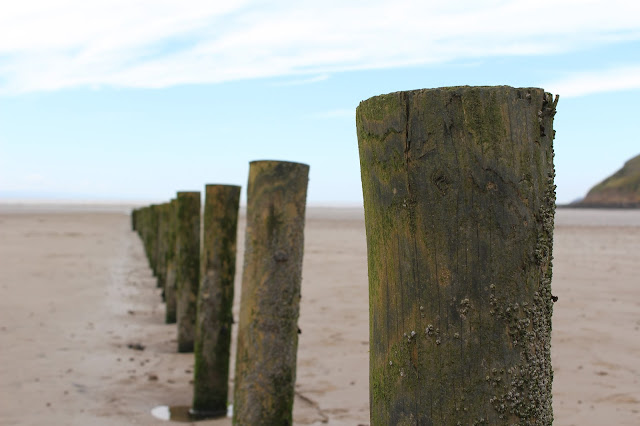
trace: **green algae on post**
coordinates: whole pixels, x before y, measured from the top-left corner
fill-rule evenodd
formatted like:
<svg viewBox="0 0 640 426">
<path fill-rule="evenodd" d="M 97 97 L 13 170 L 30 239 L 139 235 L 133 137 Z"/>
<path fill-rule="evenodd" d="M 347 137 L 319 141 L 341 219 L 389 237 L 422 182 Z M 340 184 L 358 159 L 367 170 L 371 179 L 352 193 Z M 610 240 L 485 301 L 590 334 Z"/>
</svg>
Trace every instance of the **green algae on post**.
<svg viewBox="0 0 640 426">
<path fill-rule="evenodd" d="M 555 194 L 553 156 L 553 120 L 557 99 L 540 89 L 501 87 L 456 87 L 392 93 L 362 101 L 356 112 L 367 243 L 370 309 L 370 413 L 372 425 L 405 424 L 495 424 L 550 425 L 553 419 L 551 386 L 553 375 L 550 356 L 551 320 L 552 311 L 551 278 Z"/>
<path fill-rule="evenodd" d="M 164 289 L 166 279 L 168 250 L 170 249 L 169 242 L 169 238 L 171 222 L 171 208 L 170 203 L 164 203 L 158 206 L 158 234 L 156 263 L 157 265 L 157 287 Z"/>
<path fill-rule="evenodd" d="M 178 352 L 192 352 L 194 346 L 196 313 L 197 307 L 196 303 L 199 285 L 200 237 L 200 211 L 201 207 L 200 192 L 177 192 L 177 215 L 175 264 L 176 272 L 176 316 L 178 332 Z"/>
<path fill-rule="evenodd" d="M 275 161 L 251 162 L 248 182 L 245 251 L 237 345 L 234 399 L 233 423 L 239 425 L 267 424 L 272 425 L 291 425 L 296 371 L 299 308 L 304 236 L 304 227 L 309 166 L 304 164 Z"/>
<path fill-rule="evenodd" d="M 165 279 L 163 293 L 165 304 L 165 323 L 169 324 L 176 323 L 177 310 L 176 301 L 176 255 L 177 213 L 177 199 L 172 199 L 169 204 L 168 211 L 167 249 L 165 263 L 166 267 L 165 274 Z"/>
<path fill-rule="evenodd" d="M 236 252 L 237 223 L 240 193 L 240 187 L 228 185 L 206 185 L 202 239 L 200 286 L 198 294 L 195 344 L 194 389 L 192 411 L 196 413 L 227 414 L 229 360 L 230 356 L 231 330 L 233 322 L 232 308 L 233 304 Z"/>
</svg>

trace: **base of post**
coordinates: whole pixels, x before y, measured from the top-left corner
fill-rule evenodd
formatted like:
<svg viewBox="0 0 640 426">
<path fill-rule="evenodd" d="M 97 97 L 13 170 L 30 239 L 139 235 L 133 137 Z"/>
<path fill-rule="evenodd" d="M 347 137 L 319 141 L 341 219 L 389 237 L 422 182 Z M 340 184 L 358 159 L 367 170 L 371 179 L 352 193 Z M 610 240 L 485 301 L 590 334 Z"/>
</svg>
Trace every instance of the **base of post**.
<svg viewBox="0 0 640 426">
<path fill-rule="evenodd" d="M 189 415 L 192 419 L 196 420 L 200 420 L 217 418 L 226 417 L 227 415 L 227 408 L 216 410 L 203 410 L 191 408 L 189 410 Z"/>
</svg>

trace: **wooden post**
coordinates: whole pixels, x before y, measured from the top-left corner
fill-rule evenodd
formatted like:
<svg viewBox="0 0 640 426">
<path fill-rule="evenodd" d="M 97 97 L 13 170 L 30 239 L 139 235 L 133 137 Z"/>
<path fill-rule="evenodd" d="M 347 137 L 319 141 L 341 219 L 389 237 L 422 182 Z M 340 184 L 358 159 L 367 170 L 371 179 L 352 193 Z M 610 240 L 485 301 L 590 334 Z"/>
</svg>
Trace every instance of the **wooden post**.
<svg viewBox="0 0 640 426">
<path fill-rule="evenodd" d="M 233 320 L 232 308 L 233 304 L 236 255 L 237 224 L 240 192 L 240 186 L 220 185 L 206 185 L 203 228 L 203 241 L 201 253 L 201 271 L 198 298 L 196 326 L 194 382 L 194 393 L 192 411 L 199 415 L 210 416 L 225 415 L 227 411 L 229 362 L 232 324 Z"/>
<path fill-rule="evenodd" d="M 148 243 L 149 235 L 149 226 L 150 206 L 146 206 L 140 210 L 140 218 L 138 230 L 140 238 L 142 242 L 145 254 L 148 262 L 149 260 L 149 241 Z"/>
<path fill-rule="evenodd" d="M 154 276 L 157 276 L 157 252 L 158 230 L 158 224 L 157 205 L 150 205 L 144 209 L 144 222 L 141 231 L 141 237 L 143 241 L 146 256 L 150 267 Z"/>
<path fill-rule="evenodd" d="M 553 304 L 551 292 L 551 259 L 555 196 L 553 156 L 553 118 L 557 101 L 541 89 L 501 87 L 454 87 L 393 93 L 374 97 L 361 103 L 356 112 L 367 239 L 370 306 L 370 401 L 372 425 L 407 424 L 493 424 L 550 425 L 553 419 L 551 385 L 553 376 L 550 357 L 551 318 Z"/>
<path fill-rule="evenodd" d="M 233 423 L 240 425 L 264 424 L 291 425 L 296 368 L 300 290 L 303 250 L 304 224 L 309 165 L 275 161 L 257 161 L 250 164 L 247 199 L 247 216 L 244 263 L 238 335 L 235 377 Z"/>
<path fill-rule="evenodd" d="M 157 254 L 157 287 L 164 289 L 165 287 L 167 267 L 168 252 L 170 248 L 169 243 L 169 238 L 171 223 L 171 207 L 170 203 L 163 203 L 157 207 L 158 211 L 158 231 Z"/>
<path fill-rule="evenodd" d="M 176 323 L 177 314 L 176 291 L 176 246 L 177 224 L 177 199 L 172 199 L 169 204 L 168 220 L 169 222 L 167 240 L 166 264 L 164 290 L 165 312 L 165 322 L 168 324 Z"/>
<path fill-rule="evenodd" d="M 130 216 L 131 220 L 131 230 L 133 231 L 137 231 L 137 227 L 136 222 L 139 209 L 132 209 Z"/>
<path fill-rule="evenodd" d="M 158 256 L 159 226 L 159 205 L 150 205 L 149 216 L 148 243 L 148 256 L 149 264 L 155 277 L 158 277 L 158 261 L 157 263 Z"/>
<path fill-rule="evenodd" d="M 147 207 L 141 207 L 138 211 L 136 215 L 136 230 L 141 240 L 143 240 L 143 246 L 144 244 L 143 235 L 145 224 Z"/>
<path fill-rule="evenodd" d="M 176 297 L 178 340 L 178 352 L 192 352 L 194 347 L 196 311 L 197 307 L 197 296 L 199 284 L 200 229 L 200 192 L 177 192 L 177 226 L 175 259 L 176 263 Z"/>
<path fill-rule="evenodd" d="M 150 218 L 151 206 L 145 206 L 141 211 L 141 221 L 140 225 L 139 230 L 140 237 L 142 241 L 145 255 L 150 268 L 149 256 L 150 242 L 149 244 L 150 236 Z"/>
</svg>

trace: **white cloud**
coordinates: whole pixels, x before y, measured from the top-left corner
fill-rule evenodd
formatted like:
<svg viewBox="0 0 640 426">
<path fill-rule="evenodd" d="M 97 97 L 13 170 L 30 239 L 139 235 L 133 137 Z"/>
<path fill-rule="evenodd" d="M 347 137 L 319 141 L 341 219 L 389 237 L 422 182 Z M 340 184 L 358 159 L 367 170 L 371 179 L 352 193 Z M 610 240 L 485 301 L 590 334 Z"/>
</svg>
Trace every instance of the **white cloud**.
<svg viewBox="0 0 640 426">
<path fill-rule="evenodd" d="M 231 0 L 216 2 L 208 0 L 22 0 L 4 3 L 0 21 L 0 92 L 9 93 L 59 89 L 80 86 L 164 87 L 178 84 L 211 83 L 260 77 L 322 75 L 338 71 L 435 63 L 451 60 L 466 60 L 493 55 L 518 55 L 556 53 L 615 40 L 640 39 L 640 3 L 627 0 L 496 0 L 477 2 L 472 0 L 447 2 L 418 0 L 295 1 Z"/>
<path fill-rule="evenodd" d="M 541 86 L 553 93 L 559 93 L 563 97 L 575 97 L 605 92 L 634 89 L 640 89 L 640 65 L 633 66 L 623 66 L 595 71 L 575 73 L 558 80 L 549 82 Z"/>
</svg>

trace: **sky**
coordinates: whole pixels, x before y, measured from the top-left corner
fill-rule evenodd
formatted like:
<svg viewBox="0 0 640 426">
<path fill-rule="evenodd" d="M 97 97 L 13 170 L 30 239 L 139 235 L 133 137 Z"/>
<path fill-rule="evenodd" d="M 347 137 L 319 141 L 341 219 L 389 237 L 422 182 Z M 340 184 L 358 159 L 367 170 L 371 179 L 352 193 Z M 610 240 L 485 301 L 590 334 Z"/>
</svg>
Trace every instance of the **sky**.
<svg viewBox="0 0 640 426">
<path fill-rule="evenodd" d="M 244 196 L 250 161 L 269 158 L 310 164 L 309 205 L 361 205 L 362 197 L 354 111 L 361 101 L 380 94 L 404 90 L 464 85 L 508 85 L 516 87 L 540 87 L 561 97 L 553 125 L 557 132 L 554 144 L 558 203 L 567 203 L 584 196 L 589 188 L 620 168 L 626 160 L 640 153 L 640 2 L 621 0 L 360 1 L 140 0 L 3 0 L 0 16 L 0 200 L 35 199 L 156 202 L 169 200 L 180 190 L 204 190 L 205 183 L 241 184 Z"/>
</svg>

